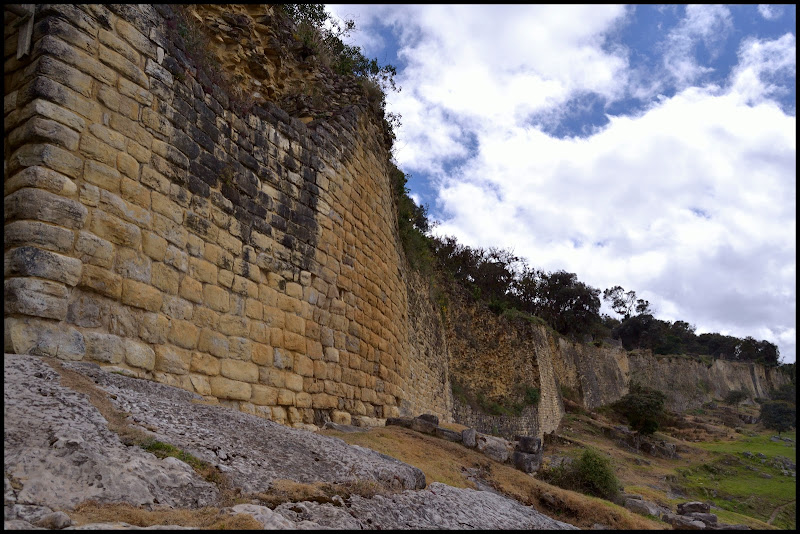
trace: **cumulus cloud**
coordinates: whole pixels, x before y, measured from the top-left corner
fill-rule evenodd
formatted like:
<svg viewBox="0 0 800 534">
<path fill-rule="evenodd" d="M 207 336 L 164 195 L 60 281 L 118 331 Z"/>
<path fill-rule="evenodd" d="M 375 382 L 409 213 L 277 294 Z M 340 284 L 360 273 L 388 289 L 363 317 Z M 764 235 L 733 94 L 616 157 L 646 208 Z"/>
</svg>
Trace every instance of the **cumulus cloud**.
<svg viewBox="0 0 800 534">
<path fill-rule="evenodd" d="M 783 13 L 783 8 L 778 5 L 758 4 L 758 10 L 759 14 L 766 20 L 776 20 L 781 17 Z"/>
<path fill-rule="evenodd" d="M 438 192 L 434 210 L 442 220 L 436 231 L 473 246 L 509 248 L 539 268 L 574 271 L 582 281 L 600 289 L 619 284 L 651 301 L 660 319 L 689 321 L 700 331 L 762 338 L 778 344 L 785 361 L 795 360 L 796 281 L 796 118 L 774 100 L 794 85 L 796 44 L 792 32 L 774 39 L 750 37 L 733 44 L 734 29 L 730 10 L 723 6 L 687 6 L 672 29 L 666 27 L 653 72 L 631 71 L 628 50 L 611 38 L 631 19 L 631 10 L 618 6 L 411 6 L 377 7 L 381 23 L 396 29 L 404 69 L 399 75 L 404 91 L 389 96 L 390 107 L 404 116 L 396 157 L 402 169 L 429 176 Z M 541 124 L 560 121 L 575 106 L 586 105 L 585 97 L 608 103 L 632 96 L 646 98 L 648 103 L 624 114 L 608 115 L 606 124 L 575 136 L 553 137 Z M 739 50 L 729 76 L 709 81 L 710 67 L 697 59 L 699 46 L 710 59 L 722 53 L 724 45 Z M 671 96 L 657 95 L 669 87 Z"/>
</svg>

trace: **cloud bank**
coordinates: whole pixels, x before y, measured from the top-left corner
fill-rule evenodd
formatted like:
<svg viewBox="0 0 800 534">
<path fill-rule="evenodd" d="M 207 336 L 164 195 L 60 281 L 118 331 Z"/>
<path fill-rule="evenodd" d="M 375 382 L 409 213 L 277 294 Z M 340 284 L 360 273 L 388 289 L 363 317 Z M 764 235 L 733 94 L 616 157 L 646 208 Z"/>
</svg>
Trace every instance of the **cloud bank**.
<svg viewBox="0 0 800 534">
<path fill-rule="evenodd" d="M 778 345 L 784 362 L 796 360 L 796 119 L 795 115 L 796 43 L 792 31 L 776 36 L 740 35 L 730 8 L 719 6 L 673 6 L 672 24 L 658 22 L 661 33 L 652 37 L 649 52 L 656 61 L 639 61 L 637 45 L 629 38 L 643 13 L 621 6 L 330 6 L 335 13 L 354 16 L 366 35 L 359 42 L 373 55 L 390 41 L 396 45 L 401 92 L 389 95 L 389 107 L 403 116 L 395 157 L 401 169 L 426 178 L 436 197 L 425 199 L 441 222 L 437 230 L 472 246 L 496 246 L 511 249 L 539 268 L 574 271 L 581 280 L 601 290 L 618 284 L 651 301 L 660 319 L 689 321 L 698 331 L 764 338 Z M 784 15 L 782 8 L 750 6 L 754 17 L 772 21 Z M 727 70 L 721 68 L 719 58 L 727 53 L 736 59 Z M 580 125 L 581 116 L 593 116 L 593 123 Z"/>
</svg>

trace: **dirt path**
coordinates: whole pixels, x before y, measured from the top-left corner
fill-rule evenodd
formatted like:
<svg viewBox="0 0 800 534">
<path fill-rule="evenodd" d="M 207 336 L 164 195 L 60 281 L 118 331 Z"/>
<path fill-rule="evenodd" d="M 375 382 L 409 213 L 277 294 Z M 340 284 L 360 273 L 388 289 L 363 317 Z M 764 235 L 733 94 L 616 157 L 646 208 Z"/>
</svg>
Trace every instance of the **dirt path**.
<svg viewBox="0 0 800 534">
<path fill-rule="evenodd" d="M 790 501 L 792 502 L 787 503 L 776 508 L 773 512 L 767 523 L 771 525 L 774 520 L 777 516 L 780 511 L 786 507 L 797 502 L 794 500 Z"/>
</svg>

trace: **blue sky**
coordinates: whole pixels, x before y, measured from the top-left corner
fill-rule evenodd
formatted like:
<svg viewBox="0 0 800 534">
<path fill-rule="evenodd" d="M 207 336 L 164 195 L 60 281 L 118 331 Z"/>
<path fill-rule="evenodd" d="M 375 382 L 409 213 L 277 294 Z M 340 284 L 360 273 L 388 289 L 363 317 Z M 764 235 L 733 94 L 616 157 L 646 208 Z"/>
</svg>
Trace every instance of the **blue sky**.
<svg viewBox="0 0 800 534">
<path fill-rule="evenodd" d="M 651 302 L 659 319 L 689 321 L 698 331 L 766 339 L 778 345 L 784 362 L 796 360 L 796 5 L 643 5 L 639 6 L 543 5 L 328 5 L 334 15 L 355 20 L 359 29 L 350 39 L 370 56 L 398 67 L 399 92 L 388 95 L 388 110 L 403 115 L 393 155 L 398 166 L 410 175 L 409 190 L 439 223 L 435 231 L 469 245 L 510 249 L 538 268 L 576 272 L 579 279 L 601 290 L 618 284 Z"/>
</svg>

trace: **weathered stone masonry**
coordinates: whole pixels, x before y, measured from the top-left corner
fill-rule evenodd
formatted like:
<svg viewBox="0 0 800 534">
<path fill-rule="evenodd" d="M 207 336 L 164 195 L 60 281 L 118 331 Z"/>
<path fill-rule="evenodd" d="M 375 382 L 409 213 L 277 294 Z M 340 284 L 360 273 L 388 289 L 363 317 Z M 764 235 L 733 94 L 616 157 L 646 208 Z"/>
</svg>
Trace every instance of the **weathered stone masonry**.
<svg viewBox="0 0 800 534">
<path fill-rule="evenodd" d="M 613 402 L 626 393 L 632 380 L 654 384 L 669 393 L 672 408 L 686 409 L 741 387 L 760 397 L 789 379 L 772 368 L 717 361 L 710 368 L 700 362 L 627 353 L 619 347 L 571 343 L 541 326 L 511 322 L 452 292 L 446 313 L 430 298 L 430 283 L 407 267 L 399 240 L 389 175 L 389 155 L 381 116 L 360 97 L 357 83 L 326 79 L 327 89 L 341 89 L 324 112 L 295 104 L 303 122 L 270 103 L 238 115 L 226 94 L 187 61 L 184 41 L 168 32 L 169 5 L 35 5 L 30 52 L 24 55 L 26 24 L 6 10 L 4 65 L 4 348 L 6 352 L 35 354 L 112 365 L 127 373 L 192 390 L 214 401 L 293 426 L 318 426 L 327 420 L 375 425 L 384 418 L 428 412 L 490 432 L 542 435 L 557 428 L 564 414 L 559 388 L 570 387 L 588 408 Z M 540 388 L 540 404 L 516 419 L 482 415 L 452 397 L 452 382 L 499 397 L 510 395 L 517 386 Z M 303 98 L 279 93 L 320 75 L 272 50 L 263 56 L 270 75 L 289 71 L 291 80 L 272 80 L 275 96 Z M 241 40 L 249 27 L 269 30 L 267 14 L 248 22 L 249 7 L 234 17 Z M 261 69 L 256 46 L 247 52 L 247 65 Z M 210 9 L 202 20 L 219 25 L 224 16 Z M 228 34 L 227 48 L 239 46 Z"/>
<path fill-rule="evenodd" d="M 208 93 L 177 58 L 182 54 L 165 36 L 162 16 L 151 6 L 37 5 L 31 55 L 16 60 L 16 32 L 6 23 L 5 82 L 5 351 L 113 364 L 140 376 L 192 390 L 243 410 L 297 426 L 360 417 L 369 420 L 397 415 L 407 389 L 407 307 L 382 130 L 367 110 L 353 106 L 328 121 L 305 125 L 269 103 L 243 118 L 232 112 L 224 93 Z"/>
</svg>

